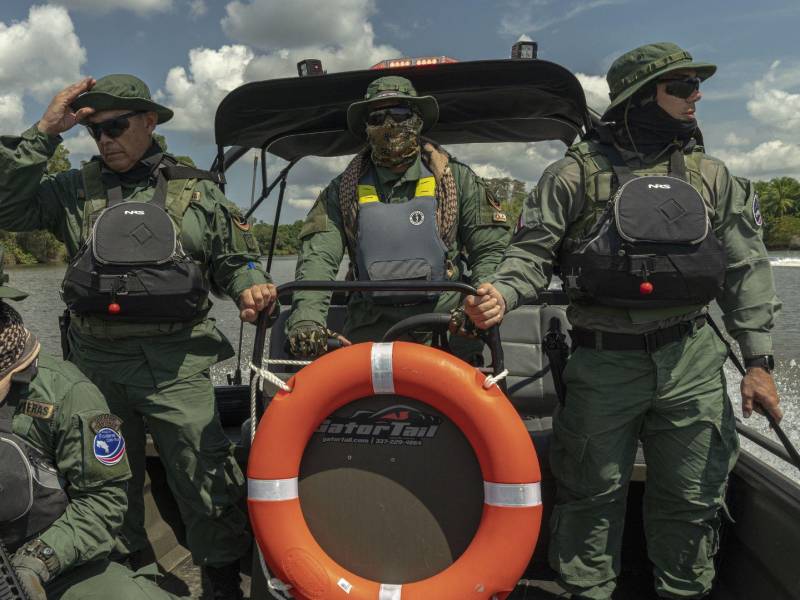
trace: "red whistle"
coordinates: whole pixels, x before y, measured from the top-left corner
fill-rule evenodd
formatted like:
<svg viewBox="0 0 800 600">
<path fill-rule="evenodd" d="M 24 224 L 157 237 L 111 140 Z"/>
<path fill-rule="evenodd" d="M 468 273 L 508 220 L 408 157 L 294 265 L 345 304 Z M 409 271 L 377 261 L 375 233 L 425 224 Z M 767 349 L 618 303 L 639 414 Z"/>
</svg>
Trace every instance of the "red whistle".
<svg viewBox="0 0 800 600">
<path fill-rule="evenodd" d="M 116 302 L 113 302 L 109 304 L 107 309 L 109 314 L 116 314 L 120 313 L 121 309 L 120 305 Z"/>
<path fill-rule="evenodd" d="M 645 281 L 640 284 L 639 289 L 641 295 L 649 295 L 654 291 L 654 287 L 652 283 L 648 281 Z"/>
</svg>

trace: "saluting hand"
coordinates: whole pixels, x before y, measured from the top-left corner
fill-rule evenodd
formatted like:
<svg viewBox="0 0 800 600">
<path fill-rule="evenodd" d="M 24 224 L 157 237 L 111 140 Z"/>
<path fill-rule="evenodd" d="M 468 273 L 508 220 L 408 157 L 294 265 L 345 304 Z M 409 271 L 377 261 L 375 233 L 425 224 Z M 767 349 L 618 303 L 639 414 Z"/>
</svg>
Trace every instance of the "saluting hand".
<svg viewBox="0 0 800 600">
<path fill-rule="evenodd" d="M 469 295 L 464 302 L 464 310 L 467 315 L 479 329 L 487 329 L 501 322 L 504 316 L 506 306 L 504 298 L 492 284 L 484 283 L 477 288 L 477 296 Z"/>
<path fill-rule="evenodd" d="M 277 293 L 276 287 L 272 284 L 256 284 L 245 290 L 241 294 L 237 303 L 240 309 L 240 320 L 248 322 L 255 322 L 260 312 L 266 309 L 271 313 L 276 305 Z"/>
<path fill-rule="evenodd" d="M 93 108 L 84 107 L 74 112 L 70 105 L 79 95 L 91 89 L 97 81 L 91 77 L 87 77 L 69 86 L 60 91 L 51 101 L 43 116 L 37 124 L 38 131 L 50 135 L 57 135 L 70 129 L 95 112 Z"/>
<path fill-rule="evenodd" d="M 772 374 L 759 367 L 752 367 L 747 369 L 746 373 L 741 382 L 742 409 L 745 419 L 750 417 L 754 409 L 763 414 L 766 410 L 779 424 L 783 416 L 783 412 L 779 406 L 779 399 L 775 383 Z"/>
</svg>

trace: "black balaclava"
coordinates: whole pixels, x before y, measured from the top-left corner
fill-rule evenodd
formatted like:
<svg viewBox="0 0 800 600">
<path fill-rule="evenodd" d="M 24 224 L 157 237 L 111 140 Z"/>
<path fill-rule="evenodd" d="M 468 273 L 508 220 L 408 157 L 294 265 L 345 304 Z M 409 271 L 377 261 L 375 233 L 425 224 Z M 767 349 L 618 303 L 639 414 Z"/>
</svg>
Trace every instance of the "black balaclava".
<svg viewBox="0 0 800 600">
<path fill-rule="evenodd" d="M 651 87 L 645 92 L 633 96 L 616 115 L 617 120 L 616 137 L 622 146 L 645 156 L 660 155 L 671 147 L 682 148 L 693 138 L 697 128 L 696 120 L 686 121 L 673 118 L 659 106 L 655 98 L 655 89 Z"/>
</svg>

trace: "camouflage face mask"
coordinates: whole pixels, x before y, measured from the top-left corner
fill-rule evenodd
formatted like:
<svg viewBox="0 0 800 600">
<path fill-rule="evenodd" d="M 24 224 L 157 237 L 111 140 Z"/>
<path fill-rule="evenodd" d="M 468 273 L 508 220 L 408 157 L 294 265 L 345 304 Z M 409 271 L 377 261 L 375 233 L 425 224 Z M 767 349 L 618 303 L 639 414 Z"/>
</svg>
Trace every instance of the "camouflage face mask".
<svg viewBox="0 0 800 600">
<path fill-rule="evenodd" d="M 387 117 L 382 125 L 366 125 L 366 131 L 368 140 L 371 147 L 371 158 L 376 165 L 391 168 L 411 163 L 419 152 L 419 137 L 423 124 L 422 119 L 415 113 L 412 117 L 397 124 L 392 118 Z"/>
</svg>

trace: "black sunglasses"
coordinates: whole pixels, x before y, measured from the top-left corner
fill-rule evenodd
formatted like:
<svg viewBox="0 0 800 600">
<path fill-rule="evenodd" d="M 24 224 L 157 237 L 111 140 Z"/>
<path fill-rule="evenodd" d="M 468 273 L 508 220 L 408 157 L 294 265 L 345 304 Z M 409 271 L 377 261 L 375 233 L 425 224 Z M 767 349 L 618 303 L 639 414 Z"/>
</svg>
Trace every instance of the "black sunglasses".
<svg viewBox="0 0 800 600">
<path fill-rule="evenodd" d="M 143 113 L 141 111 L 134 111 L 97 123 L 88 122 L 84 124 L 92 137 L 98 142 L 104 132 L 111 139 L 117 138 L 123 134 L 130 126 L 130 117 Z"/>
<path fill-rule="evenodd" d="M 395 123 L 399 123 L 409 119 L 413 116 L 414 112 L 410 107 L 402 106 L 395 106 L 381 109 L 377 109 L 369 113 L 367 117 L 367 124 L 369 125 L 376 126 L 383 125 L 387 117 L 391 117 Z"/>
<path fill-rule="evenodd" d="M 690 78 L 676 79 L 666 79 L 660 80 L 660 83 L 666 83 L 665 91 L 669 95 L 684 99 L 688 98 L 698 91 L 702 80 L 698 77 L 688 77 Z"/>
</svg>

